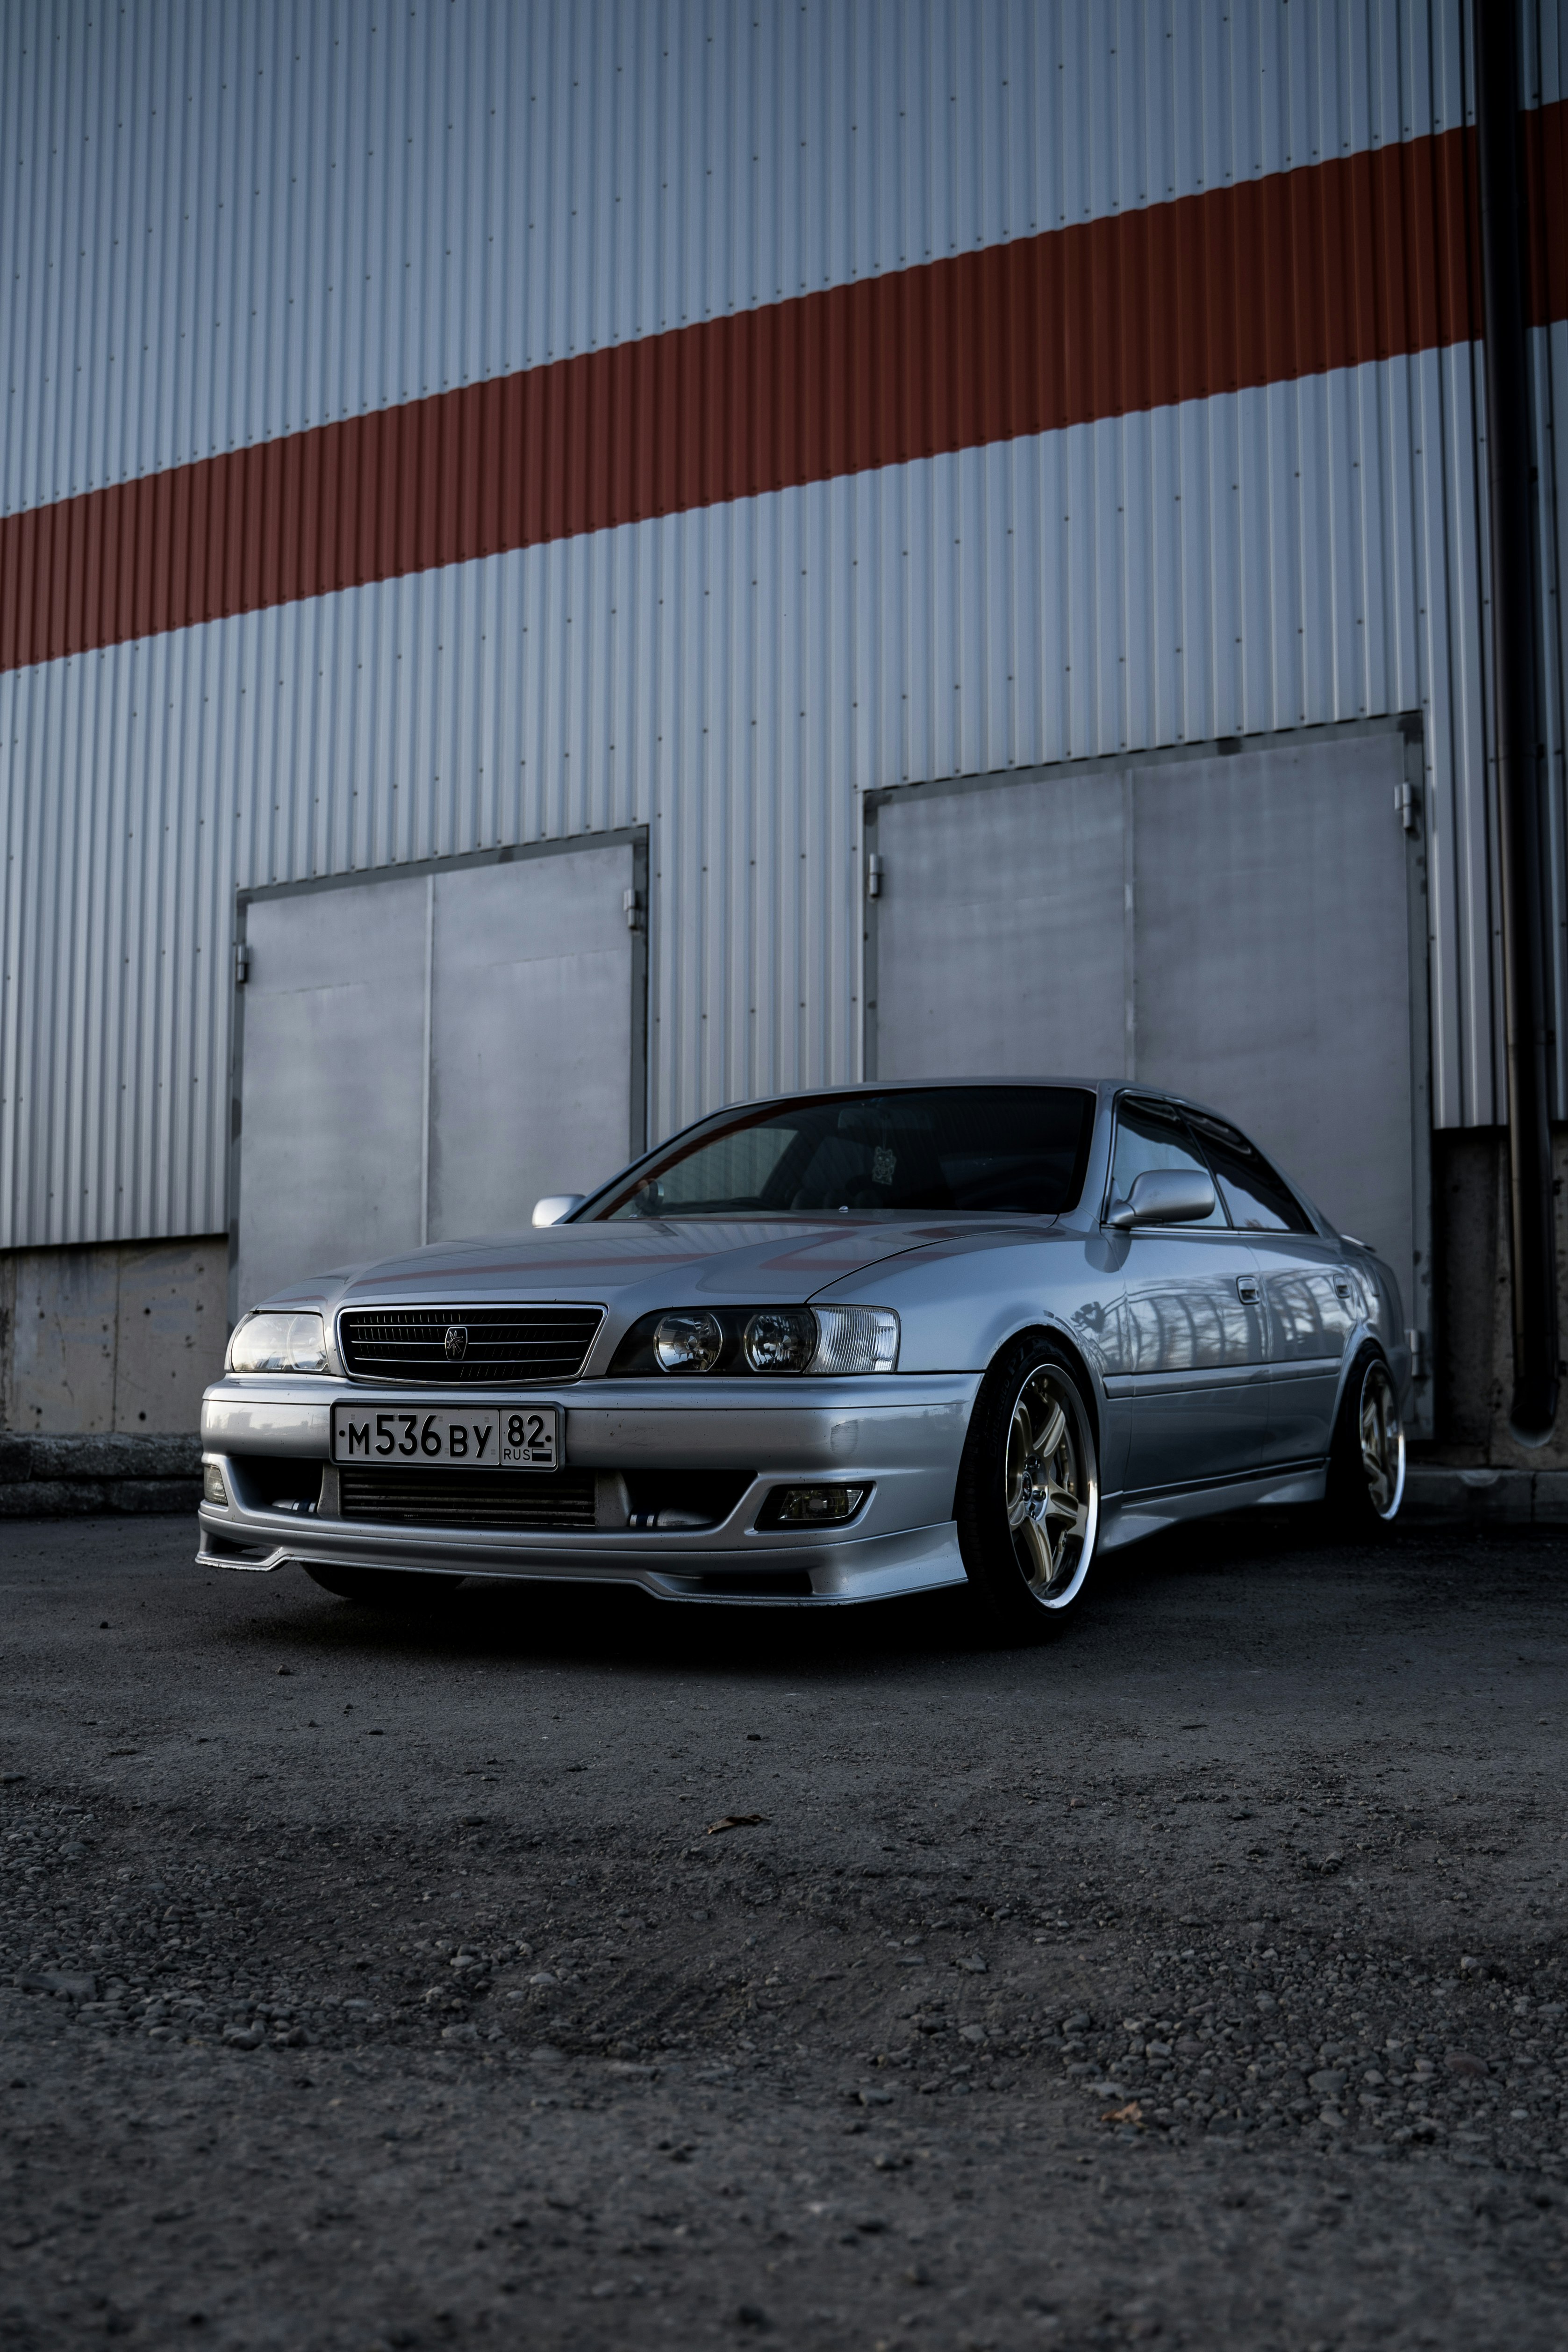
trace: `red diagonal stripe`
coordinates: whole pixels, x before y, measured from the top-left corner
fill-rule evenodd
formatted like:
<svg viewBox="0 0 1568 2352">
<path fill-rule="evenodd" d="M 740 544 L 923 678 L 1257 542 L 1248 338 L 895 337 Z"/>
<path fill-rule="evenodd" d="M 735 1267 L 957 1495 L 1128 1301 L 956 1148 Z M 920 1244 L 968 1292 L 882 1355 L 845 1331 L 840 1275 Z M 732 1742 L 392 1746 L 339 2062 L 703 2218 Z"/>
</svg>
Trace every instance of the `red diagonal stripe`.
<svg viewBox="0 0 1568 2352">
<path fill-rule="evenodd" d="M 1467 226 L 1473 215 L 1473 135 L 1458 130 L 1132 212 L 539 367 L 34 509 L 0 521 L 0 667 L 8 668 L 512 549 L 904 461 L 1474 339 L 1481 316 Z M 1568 317 L 1568 256 L 1562 232 L 1568 185 L 1568 109 L 1560 103 L 1525 117 L 1531 212 L 1530 299 L 1534 320 Z"/>
</svg>

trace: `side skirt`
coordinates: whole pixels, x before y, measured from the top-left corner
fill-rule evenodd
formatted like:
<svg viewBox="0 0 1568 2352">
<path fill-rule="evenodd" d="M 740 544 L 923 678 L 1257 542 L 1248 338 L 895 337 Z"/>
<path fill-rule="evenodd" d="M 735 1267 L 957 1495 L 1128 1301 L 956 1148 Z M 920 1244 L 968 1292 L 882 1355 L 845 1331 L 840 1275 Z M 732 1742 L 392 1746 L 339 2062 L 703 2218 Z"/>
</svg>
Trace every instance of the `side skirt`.
<svg viewBox="0 0 1568 2352">
<path fill-rule="evenodd" d="M 1320 1462 L 1282 1465 L 1239 1479 L 1218 1481 L 1186 1488 L 1124 1496 L 1104 1500 L 1098 1549 L 1103 1553 L 1141 1539 L 1173 1526 L 1248 1507 L 1281 1507 L 1322 1501 L 1326 1488 L 1327 1465 Z"/>
</svg>

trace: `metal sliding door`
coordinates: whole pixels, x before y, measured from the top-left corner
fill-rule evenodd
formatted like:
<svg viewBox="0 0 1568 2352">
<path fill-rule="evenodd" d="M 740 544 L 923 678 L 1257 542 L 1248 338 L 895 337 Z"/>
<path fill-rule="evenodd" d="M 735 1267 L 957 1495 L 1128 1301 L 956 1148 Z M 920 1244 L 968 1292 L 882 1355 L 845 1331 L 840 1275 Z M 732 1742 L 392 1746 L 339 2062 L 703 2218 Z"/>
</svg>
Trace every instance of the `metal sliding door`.
<svg viewBox="0 0 1568 2352">
<path fill-rule="evenodd" d="M 294 1278 L 437 1241 L 513 1232 L 528 1223 L 534 1200 L 545 1192 L 591 1189 L 642 1148 L 644 1112 L 645 853 L 640 837 L 255 894 L 242 907 L 240 1020 L 236 1026 L 234 1260 L 236 1311 Z"/>
<path fill-rule="evenodd" d="M 1397 1272 L 1410 1326 L 1427 1331 L 1430 1296 L 1425 869 L 1419 826 L 1420 746 L 1399 724 L 1305 731 L 1253 748 L 1088 763 L 1067 773 L 894 790 L 868 800 L 865 842 L 879 857 L 877 898 L 867 901 L 867 1072 L 889 1078 L 985 1073 L 1124 1076 L 1193 1095 L 1236 1118 L 1339 1225 L 1376 1245 Z M 1416 1388 L 1416 1427 L 1429 1419 L 1426 1383 Z"/>
</svg>

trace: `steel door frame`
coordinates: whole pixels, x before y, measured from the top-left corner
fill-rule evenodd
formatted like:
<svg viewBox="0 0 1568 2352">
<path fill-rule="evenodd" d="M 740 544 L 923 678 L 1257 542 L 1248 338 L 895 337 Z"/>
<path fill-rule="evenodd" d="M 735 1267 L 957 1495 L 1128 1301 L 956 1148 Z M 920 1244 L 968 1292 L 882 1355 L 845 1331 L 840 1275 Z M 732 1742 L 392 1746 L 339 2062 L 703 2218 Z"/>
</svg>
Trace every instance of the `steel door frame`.
<svg viewBox="0 0 1568 2352">
<path fill-rule="evenodd" d="M 629 1076 L 628 1160 L 635 1159 L 646 1150 L 648 1108 L 649 836 L 646 826 L 632 826 L 548 841 L 356 870 L 346 873 L 244 888 L 235 893 L 230 980 L 233 1005 L 229 1069 L 230 1120 L 227 1150 L 226 1192 L 228 1216 L 228 1314 L 231 1328 L 238 1316 L 240 1185 L 244 1028 L 248 908 L 256 902 L 319 894 L 623 845 L 632 848 L 633 907 L 627 910 L 631 940 L 632 1003 L 631 1010 L 632 1066 Z"/>
<path fill-rule="evenodd" d="M 873 789 L 862 793 L 860 832 L 862 867 L 862 1074 L 867 1081 L 877 1077 L 878 930 L 882 872 L 877 821 L 883 807 L 1095 774 L 1113 777 L 1164 765 L 1189 764 L 1274 749 L 1305 751 L 1360 738 L 1396 734 L 1403 739 L 1407 938 L 1410 1010 L 1411 1157 L 1413 1295 L 1404 1302 L 1413 1339 L 1411 1435 L 1425 1438 L 1433 1434 L 1433 1281 L 1432 1277 L 1430 972 L 1423 716 L 1416 711 L 1141 751 Z"/>
</svg>

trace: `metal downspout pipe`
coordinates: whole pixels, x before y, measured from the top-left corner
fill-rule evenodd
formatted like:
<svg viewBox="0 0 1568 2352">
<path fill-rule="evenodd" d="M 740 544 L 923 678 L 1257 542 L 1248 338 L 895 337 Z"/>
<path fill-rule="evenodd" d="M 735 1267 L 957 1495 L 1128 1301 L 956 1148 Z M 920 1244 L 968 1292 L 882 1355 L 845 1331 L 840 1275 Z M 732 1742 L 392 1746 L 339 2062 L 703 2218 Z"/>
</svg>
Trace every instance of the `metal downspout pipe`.
<svg viewBox="0 0 1568 2352">
<path fill-rule="evenodd" d="M 1533 1448 L 1550 1438 L 1557 1412 L 1559 1360 L 1555 1227 L 1549 1090 L 1552 1003 L 1544 911 L 1542 766 L 1535 668 L 1539 623 L 1531 553 L 1531 465 L 1523 289 L 1516 0 L 1473 0 L 1482 278 L 1491 616 L 1493 760 L 1499 823 L 1511 1208 L 1513 1382 L 1509 1424 L 1517 1442 Z"/>
</svg>

